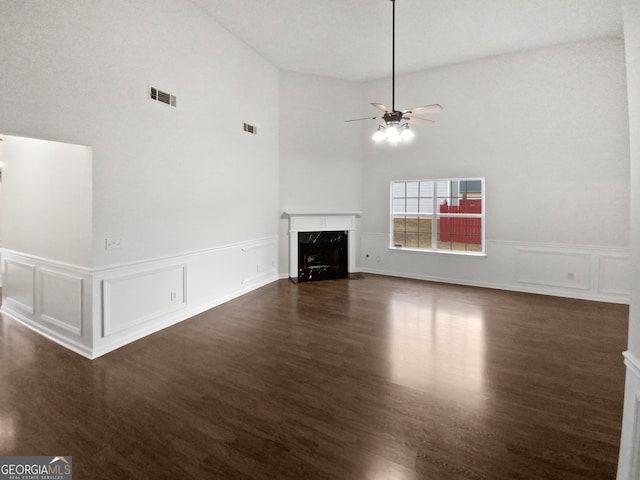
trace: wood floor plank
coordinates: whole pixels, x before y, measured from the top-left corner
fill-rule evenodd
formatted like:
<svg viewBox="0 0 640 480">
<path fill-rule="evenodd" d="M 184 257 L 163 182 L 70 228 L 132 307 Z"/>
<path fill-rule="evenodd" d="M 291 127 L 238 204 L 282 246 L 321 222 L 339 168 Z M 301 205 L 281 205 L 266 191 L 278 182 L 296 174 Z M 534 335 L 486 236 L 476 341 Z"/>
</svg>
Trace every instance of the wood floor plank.
<svg viewBox="0 0 640 480">
<path fill-rule="evenodd" d="M 625 385 L 622 351 L 626 349 L 628 306 L 433 283 L 366 274 L 357 279 L 295 284 L 281 280 L 90 362 L 46 340 L 4 315 L 0 322 L 0 455 L 72 455 L 76 479 L 171 478 L 245 479 L 367 479 L 414 480 L 615 479 Z"/>
</svg>

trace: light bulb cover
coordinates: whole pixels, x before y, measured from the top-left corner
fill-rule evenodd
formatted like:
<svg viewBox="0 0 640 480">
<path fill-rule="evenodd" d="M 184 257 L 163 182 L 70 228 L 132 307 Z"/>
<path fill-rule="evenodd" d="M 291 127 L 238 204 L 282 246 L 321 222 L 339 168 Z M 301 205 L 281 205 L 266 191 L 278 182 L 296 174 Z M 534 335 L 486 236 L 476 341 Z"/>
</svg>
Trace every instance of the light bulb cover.
<svg viewBox="0 0 640 480">
<path fill-rule="evenodd" d="M 388 126 L 385 132 L 387 141 L 394 143 L 401 141 L 401 137 L 399 132 L 396 126 L 392 125 Z"/>
<path fill-rule="evenodd" d="M 386 135 L 384 129 L 385 128 L 381 126 L 380 125 L 374 134 L 373 133 L 372 140 L 378 142 L 382 141 L 386 139 Z"/>
<path fill-rule="evenodd" d="M 402 130 L 401 134 L 400 135 L 403 141 L 408 141 L 415 137 L 415 134 L 410 129 L 408 125 L 406 125 Z"/>
</svg>

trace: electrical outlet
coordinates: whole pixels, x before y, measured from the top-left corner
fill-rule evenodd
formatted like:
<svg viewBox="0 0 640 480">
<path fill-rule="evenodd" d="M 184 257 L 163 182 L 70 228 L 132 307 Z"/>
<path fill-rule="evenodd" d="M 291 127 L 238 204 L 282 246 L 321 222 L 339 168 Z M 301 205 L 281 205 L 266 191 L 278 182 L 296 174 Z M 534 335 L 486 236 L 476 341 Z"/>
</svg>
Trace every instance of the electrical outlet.
<svg viewBox="0 0 640 480">
<path fill-rule="evenodd" d="M 108 250 L 121 249 L 124 247 L 124 243 L 122 238 L 107 238 L 105 241 L 105 249 Z"/>
<path fill-rule="evenodd" d="M 177 293 L 172 291 L 171 293 L 170 291 L 170 301 L 175 301 L 177 297 Z"/>
<path fill-rule="evenodd" d="M 575 274 L 570 272 L 567 275 L 567 279 L 571 281 L 575 280 Z"/>
</svg>

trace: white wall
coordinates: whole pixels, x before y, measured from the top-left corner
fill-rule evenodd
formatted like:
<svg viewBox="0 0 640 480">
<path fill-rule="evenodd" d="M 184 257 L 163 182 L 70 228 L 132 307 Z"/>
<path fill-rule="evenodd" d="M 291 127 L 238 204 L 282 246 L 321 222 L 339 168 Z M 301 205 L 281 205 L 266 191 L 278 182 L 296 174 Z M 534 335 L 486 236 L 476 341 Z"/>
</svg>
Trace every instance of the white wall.
<svg viewBox="0 0 640 480">
<path fill-rule="evenodd" d="M 279 106 L 280 122 L 280 163 L 279 167 L 280 209 L 285 212 L 329 213 L 361 210 L 362 167 L 362 122 L 345 123 L 344 120 L 361 117 L 364 102 L 361 84 L 328 78 L 283 71 L 280 75 L 280 101 Z M 288 273 L 287 232 L 287 219 L 281 219 L 280 230 L 280 261 L 279 272 L 283 275 Z"/>
<path fill-rule="evenodd" d="M 202 10 L 186 0 L 98 1 L 77 2 L 61 0 L 44 1 L 4 1 L 0 20 L 3 42 L 0 57 L 4 77 L 0 87 L 0 132 L 93 146 L 94 159 L 93 182 L 93 266 L 100 267 L 160 257 L 275 235 L 277 230 L 278 132 L 278 70 L 207 16 Z M 146 97 L 149 84 L 177 95 L 177 109 L 149 101 Z M 105 252 L 105 238 L 123 237 L 125 249 Z M 258 126 L 257 137 L 241 131 L 243 121 Z"/>
<path fill-rule="evenodd" d="M 631 169 L 630 181 L 631 185 L 631 256 L 633 272 L 633 282 L 630 311 L 630 322 L 629 351 L 640 359 L 640 5 L 636 2 L 625 0 L 623 4 L 624 8 L 624 23 L 628 90 Z"/>
<path fill-rule="evenodd" d="M 91 147 L 4 135 L 4 156 L 2 203 L 5 210 L 2 218 L 3 248 L 78 266 L 87 267 L 91 265 L 91 232 L 92 202 L 91 188 L 92 170 Z"/>
<path fill-rule="evenodd" d="M 640 478 L 640 219 L 640 63 L 640 4 L 634 0 L 622 0 L 623 11 L 627 76 L 630 143 L 630 171 L 631 205 L 630 227 L 631 233 L 630 251 L 631 257 L 631 287 L 628 350 L 625 354 L 625 363 L 627 367 L 624 410 L 618 476 L 618 480 L 635 480 Z"/>
<path fill-rule="evenodd" d="M 624 267 L 629 243 L 629 166 L 624 49 L 620 39 L 603 39 L 495 57 L 400 77 L 396 83 L 396 107 L 400 109 L 440 102 L 445 111 L 428 116 L 437 122 L 434 128 L 417 128 L 413 145 L 394 146 L 365 144 L 362 234 L 362 267 L 366 270 L 529 291 L 625 301 L 628 275 Z M 389 220 L 389 181 L 396 179 L 463 177 L 486 177 L 486 211 L 487 259 L 393 252 L 387 251 Z M 552 272 L 546 279 L 544 271 L 521 272 L 522 249 L 538 253 L 542 269 L 561 263 L 576 271 Z M 365 84 L 366 101 L 390 103 L 390 82 L 386 80 Z M 574 252 L 579 255 L 577 267 Z"/>
<path fill-rule="evenodd" d="M 0 246 L 2 246 L 2 208 L 3 204 L 2 199 L 2 180 L 0 176 Z M 3 138 L 0 134 L 0 165 L 3 160 Z M 1 284 L 1 279 L 0 281 L 0 286 Z"/>
<path fill-rule="evenodd" d="M 14 252 L 4 251 L 5 302 L 1 308 L 40 332 L 91 358 L 277 278 L 278 194 L 278 70 L 187 0 L 142 0 L 138 1 L 4 0 L 0 17 L 2 81 L 0 85 L 0 133 L 90 146 L 93 154 L 90 206 L 92 217 L 79 227 L 90 243 L 76 250 L 67 238 L 66 245 L 32 246 L 26 229 L 12 230 Z M 177 108 L 148 100 L 149 84 L 177 96 Z M 122 238 L 124 249 L 105 250 L 106 238 Z M 4 214 L 26 223 L 21 211 L 6 204 Z M 243 132 L 243 121 L 258 127 L 256 136 Z"/>
</svg>

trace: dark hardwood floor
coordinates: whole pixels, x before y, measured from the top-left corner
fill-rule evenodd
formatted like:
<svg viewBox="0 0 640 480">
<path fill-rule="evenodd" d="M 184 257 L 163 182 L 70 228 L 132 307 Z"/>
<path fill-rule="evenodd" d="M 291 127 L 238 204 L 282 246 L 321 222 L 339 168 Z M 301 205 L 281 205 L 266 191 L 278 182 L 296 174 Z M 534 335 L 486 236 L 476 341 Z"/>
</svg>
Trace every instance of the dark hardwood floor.
<svg viewBox="0 0 640 480">
<path fill-rule="evenodd" d="M 622 354 L 626 347 L 628 310 L 626 306 L 448 285 L 364 274 L 360 279 L 294 284 L 284 279 L 90 362 L 39 336 L 6 316 L 0 320 L 0 455 L 72 455 L 75 479 L 336 479 L 407 480 L 615 479 L 625 379 Z"/>
</svg>

